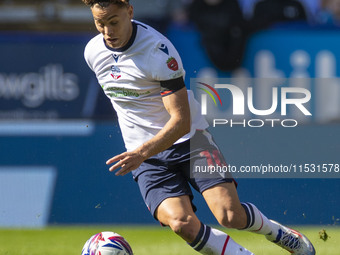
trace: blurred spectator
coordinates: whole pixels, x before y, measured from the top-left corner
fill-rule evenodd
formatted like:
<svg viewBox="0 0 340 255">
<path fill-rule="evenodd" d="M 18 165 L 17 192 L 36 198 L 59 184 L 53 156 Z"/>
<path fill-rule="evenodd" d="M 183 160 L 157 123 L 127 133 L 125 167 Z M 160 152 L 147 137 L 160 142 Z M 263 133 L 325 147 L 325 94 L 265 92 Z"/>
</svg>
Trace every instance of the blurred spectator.
<svg viewBox="0 0 340 255">
<path fill-rule="evenodd" d="M 320 0 L 321 2 L 321 7 L 317 15 L 317 20 L 318 24 L 325 25 L 331 25 L 340 26 L 340 0 Z"/>
<path fill-rule="evenodd" d="M 241 9 L 237 0 L 194 0 L 189 6 L 188 8 L 190 20 L 196 25 L 200 33 L 201 33 L 202 43 L 206 50 L 208 56 L 215 66 L 221 70 L 225 71 L 229 71 L 237 68 L 241 65 L 245 46 L 248 37 L 248 33 L 245 21 L 243 17 Z"/>
<path fill-rule="evenodd" d="M 315 23 L 315 18 L 317 13 L 320 8 L 320 0 L 296 0 L 301 3 L 306 13 L 307 18 L 310 23 Z M 242 9 L 245 19 L 250 20 L 253 16 L 254 8 L 257 2 L 259 2 L 262 0 L 239 0 L 240 5 Z"/>
<path fill-rule="evenodd" d="M 172 22 L 182 22 L 181 20 L 185 18 L 183 7 L 183 0 L 131 0 L 130 2 L 134 7 L 134 18 L 139 21 L 143 22 L 153 27 L 162 33 L 165 33 L 169 24 Z"/>
<path fill-rule="evenodd" d="M 244 18 L 247 20 L 251 19 L 253 15 L 253 12 L 255 4 L 261 0 L 238 0 L 240 6 L 242 10 Z"/>
<path fill-rule="evenodd" d="M 307 21 L 307 13 L 302 3 L 298 0 L 193 0 L 188 9 L 190 20 L 194 22 L 201 34 L 202 42 L 209 58 L 217 68 L 223 71 L 231 71 L 241 66 L 244 52 L 247 41 L 250 35 L 255 32 L 279 23 L 284 23 L 292 21 Z"/>
<path fill-rule="evenodd" d="M 307 16 L 306 11 L 304 7 L 300 1 L 296 0 L 261 0 L 256 3 L 254 7 L 253 15 L 251 21 L 251 25 L 254 31 L 267 28 L 273 25 L 278 23 L 282 23 L 294 21 L 294 22 L 299 21 L 307 21 Z"/>
<path fill-rule="evenodd" d="M 300 0 L 298 1 L 302 3 L 306 12 L 308 23 L 313 24 L 317 23 L 316 22 L 316 18 L 318 11 L 319 13 L 320 7 L 320 1 L 322 0 Z"/>
</svg>

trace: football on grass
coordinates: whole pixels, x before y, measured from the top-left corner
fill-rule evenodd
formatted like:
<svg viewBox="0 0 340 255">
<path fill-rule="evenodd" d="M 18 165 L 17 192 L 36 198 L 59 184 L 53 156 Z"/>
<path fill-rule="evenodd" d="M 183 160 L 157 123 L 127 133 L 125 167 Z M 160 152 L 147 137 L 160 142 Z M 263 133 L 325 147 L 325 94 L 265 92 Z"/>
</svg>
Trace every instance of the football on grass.
<svg viewBox="0 0 340 255">
<path fill-rule="evenodd" d="M 120 235 L 113 232 L 107 231 L 105 232 L 101 232 L 90 237 L 85 244 L 82 251 L 81 255 L 133 255 L 132 249 L 126 240 Z"/>
</svg>

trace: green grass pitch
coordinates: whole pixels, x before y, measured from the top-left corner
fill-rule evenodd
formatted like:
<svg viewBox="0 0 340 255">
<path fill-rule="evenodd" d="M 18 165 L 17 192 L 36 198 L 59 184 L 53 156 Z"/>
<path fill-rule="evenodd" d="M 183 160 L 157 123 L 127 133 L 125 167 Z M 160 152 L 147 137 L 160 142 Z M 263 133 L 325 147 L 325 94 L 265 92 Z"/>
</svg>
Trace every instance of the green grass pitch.
<svg viewBox="0 0 340 255">
<path fill-rule="evenodd" d="M 163 228 L 159 226 L 122 226 L 124 225 L 114 226 L 107 225 L 103 226 L 68 226 L 48 227 L 41 230 L 0 229 L 0 255 L 80 255 L 82 247 L 87 239 L 92 235 L 101 231 L 114 231 L 124 236 L 131 245 L 135 255 L 190 255 L 199 254 L 192 250 L 187 244 L 174 234 L 167 228 Z M 315 227 L 296 227 L 296 229 L 304 233 L 313 243 L 316 249 L 318 255 L 339 255 L 340 228 L 332 226 L 317 226 Z M 228 232 L 234 240 L 240 243 L 255 254 L 268 255 L 283 255 L 288 253 L 275 245 L 270 243 L 262 236 L 246 232 L 232 230 Z M 324 228 L 329 237 L 326 241 L 322 240 L 319 233 Z"/>
</svg>

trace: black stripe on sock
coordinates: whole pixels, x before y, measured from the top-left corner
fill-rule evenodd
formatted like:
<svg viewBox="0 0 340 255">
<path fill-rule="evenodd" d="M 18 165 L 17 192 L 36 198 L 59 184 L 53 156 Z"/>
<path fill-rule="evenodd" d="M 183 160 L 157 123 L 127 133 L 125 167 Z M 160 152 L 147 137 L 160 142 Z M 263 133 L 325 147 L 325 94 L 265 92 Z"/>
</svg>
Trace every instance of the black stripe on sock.
<svg viewBox="0 0 340 255">
<path fill-rule="evenodd" d="M 211 229 L 209 226 L 205 226 L 205 231 L 203 239 L 199 246 L 194 249 L 197 251 L 199 251 L 204 247 L 208 240 L 210 235 Z"/>
<path fill-rule="evenodd" d="M 188 243 L 190 246 L 194 248 L 201 240 L 204 234 L 204 228 L 205 228 L 203 223 L 201 223 L 201 226 L 199 231 L 195 239 L 192 243 Z"/>
<path fill-rule="evenodd" d="M 248 207 L 245 203 L 241 203 L 241 204 L 245 211 L 247 218 L 247 223 L 245 228 L 243 229 L 245 229 L 249 228 L 251 215 L 250 215 Z"/>
</svg>

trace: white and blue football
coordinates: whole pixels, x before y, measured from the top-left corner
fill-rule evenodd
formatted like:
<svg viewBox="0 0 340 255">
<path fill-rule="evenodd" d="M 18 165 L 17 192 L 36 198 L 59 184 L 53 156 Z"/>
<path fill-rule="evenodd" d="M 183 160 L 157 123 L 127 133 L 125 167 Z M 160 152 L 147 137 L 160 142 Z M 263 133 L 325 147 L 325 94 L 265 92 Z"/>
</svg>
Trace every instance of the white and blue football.
<svg viewBox="0 0 340 255">
<path fill-rule="evenodd" d="M 101 232 L 90 237 L 85 244 L 82 251 L 81 255 L 133 255 L 132 249 L 127 241 L 120 235 L 114 232 L 107 231 L 105 232 Z"/>
</svg>

